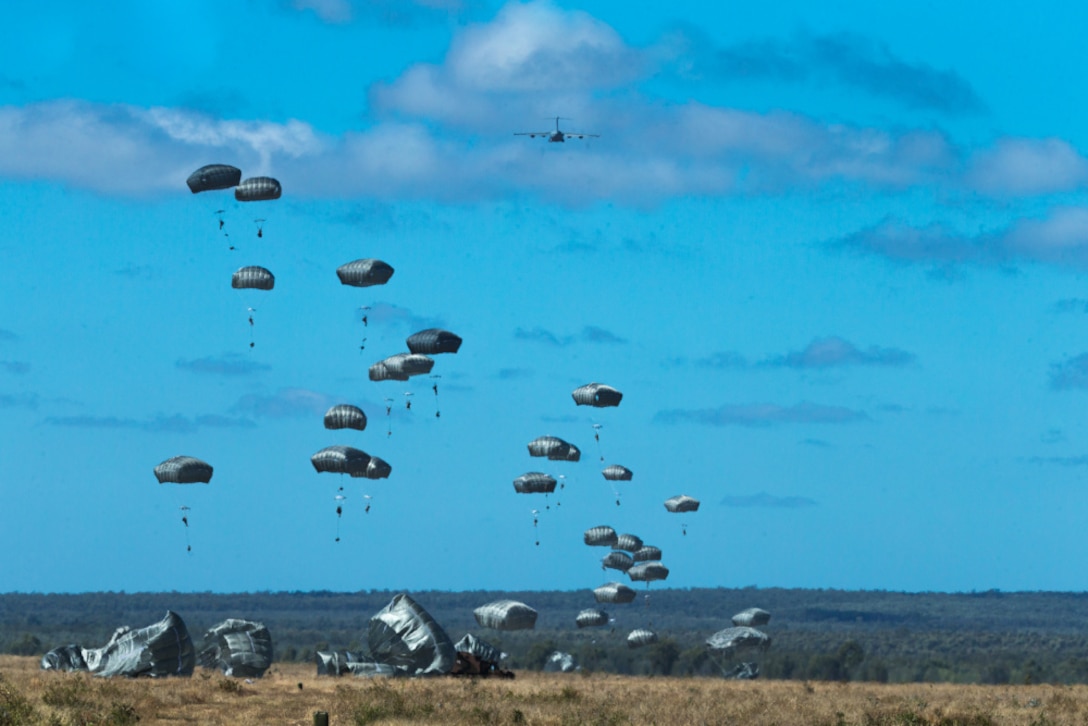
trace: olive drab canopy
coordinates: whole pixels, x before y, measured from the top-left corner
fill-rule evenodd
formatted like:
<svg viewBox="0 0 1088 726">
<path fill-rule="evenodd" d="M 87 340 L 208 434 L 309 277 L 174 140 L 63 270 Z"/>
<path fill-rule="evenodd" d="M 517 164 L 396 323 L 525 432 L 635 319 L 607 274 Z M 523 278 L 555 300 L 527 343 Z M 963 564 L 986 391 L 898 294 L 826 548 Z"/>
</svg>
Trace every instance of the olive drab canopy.
<svg viewBox="0 0 1088 726">
<path fill-rule="evenodd" d="M 246 179 L 236 186 L 234 191 L 235 199 L 242 202 L 265 201 L 274 200 L 280 198 L 282 194 L 282 188 L 279 181 L 271 177 L 259 176 Z"/>
<path fill-rule="evenodd" d="M 662 552 L 660 548 L 653 546 L 646 545 L 633 552 L 633 562 L 660 561 L 662 558 Z"/>
<path fill-rule="evenodd" d="M 575 389 L 572 393 L 572 397 L 577 405 L 586 405 L 596 407 L 618 406 L 622 398 L 623 394 L 616 389 L 601 383 L 591 383 Z"/>
<path fill-rule="evenodd" d="M 669 573 L 669 569 L 658 562 L 642 562 L 632 566 L 627 572 L 629 578 L 633 581 L 643 581 L 648 582 L 667 579 Z"/>
<path fill-rule="evenodd" d="M 394 268 L 381 260 L 368 258 L 357 260 L 340 266 L 337 270 L 337 275 L 342 284 L 357 287 L 365 287 L 385 284 L 390 279 L 394 272 Z"/>
<path fill-rule="evenodd" d="M 539 472 L 529 472 L 520 476 L 513 481 L 513 485 L 516 492 L 525 494 L 542 493 L 546 494 L 554 492 L 557 484 L 557 480 L 549 475 Z"/>
<path fill-rule="evenodd" d="M 603 603 L 624 604 L 632 602 L 636 597 L 636 592 L 628 586 L 617 582 L 609 582 L 593 590 L 596 602 Z"/>
<path fill-rule="evenodd" d="M 375 661 L 393 666 L 397 671 L 410 675 L 435 675 L 448 673 L 452 669 L 456 659 L 456 653 L 452 642 L 447 634 L 425 609 L 406 594 L 397 594 L 389 604 L 369 620 L 368 643 L 370 652 Z"/>
<path fill-rule="evenodd" d="M 601 610 L 591 608 L 580 611 L 576 617 L 576 623 L 578 628 L 606 626 L 609 622 L 609 617 L 607 613 Z"/>
<path fill-rule="evenodd" d="M 508 599 L 502 599 L 477 607 L 474 611 L 474 616 L 479 626 L 498 630 L 509 631 L 534 628 L 538 614 L 536 610 L 522 602 Z"/>
<path fill-rule="evenodd" d="M 457 353 L 462 343 L 462 338 L 451 332 L 435 328 L 431 328 L 417 332 L 406 339 L 407 347 L 411 353 L 430 355 L 448 353 Z"/>
<path fill-rule="evenodd" d="M 627 643 L 630 648 L 637 648 L 657 642 L 657 635 L 652 631 L 645 629 L 635 629 L 630 632 L 627 637 Z"/>
<path fill-rule="evenodd" d="M 603 568 L 615 569 L 626 573 L 634 564 L 632 557 L 628 553 L 618 550 L 614 550 L 601 559 Z"/>
<path fill-rule="evenodd" d="M 361 431 L 365 430 L 367 423 L 367 418 L 364 412 L 357 406 L 346 404 L 337 404 L 328 409 L 324 416 L 324 428 L 332 430 L 349 428 Z"/>
<path fill-rule="evenodd" d="M 576 462 L 580 460 L 580 451 L 577 447 L 562 439 L 554 436 L 541 436 L 528 443 L 528 449 L 531 457 L 545 457 L 550 460 Z"/>
<path fill-rule="evenodd" d="M 325 448 L 311 456 L 311 462 L 317 472 L 326 472 L 352 475 L 365 477 L 371 457 L 365 452 L 349 446 L 336 445 Z"/>
<path fill-rule="evenodd" d="M 228 676 L 257 678 L 262 676 L 272 663 L 273 649 L 271 636 L 267 628 L 261 623 L 242 619 L 230 618 L 209 629 L 204 635 L 204 646 L 199 655 L 199 662 L 202 667 L 210 669 L 218 669 Z"/>
<path fill-rule="evenodd" d="M 233 166 L 224 164 L 211 164 L 200 167 L 187 178 L 187 184 L 193 194 L 206 191 L 226 189 L 237 186 L 241 180 L 241 170 Z"/>
<path fill-rule="evenodd" d="M 209 483 L 213 473 L 213 467 L 202 460 L 189 456 L 176 456 L 164 461 L 155 467 L 154 472 L 159 484 L 166 483 L 189 484 L 198 483 Z"/>
<path fill-rule="evenodd" d="M 642 548 L 644 542 L 636 535 L 626 533 L 618 535 L 614 548 L 618 550 L 623 550 L 632 553 Z"/>
<path fill-rule="evenodd" d="M 247 266 L 239 269 L 233 273 L 231 282 L 232 288 L 239 289 L 248 289 L 271 290 L 274 288 L 275 279 L 273 274 L 264 267 L 256 266 Z"/>
<path fill-rule="evenodd" d="M 586 545 L 593 546 L 614 546 L 617 542 L 617 533 L 611 526 L 600 526 L 592 527 L 584 532 L 584 541 Z"/>
<path fill-rule="evenodd" d="M 621 465 L 611 465 L 602 470 L 602 474 L 606 480 L 615 481 L 630 481 L 633 477 L 633 472 L 629 469 Z"/>
<path fill-rule="evenodd" d="M 685 495 L 677 495 L 666 500 L 664 503 L 665 508 L 670 512 L 675 513 L 680 513 L 697 511 L 700 505 L 700 501 L 692 497 Z"/>
<path fill-rule="evenodd" d="M 731 620 L 735 626 L 756 627 L 762 626 L 768 624 L 771 616 L 769 612 L 759 608 L 753 607 L 742 611 L 732 616 Z"/>
</svg>

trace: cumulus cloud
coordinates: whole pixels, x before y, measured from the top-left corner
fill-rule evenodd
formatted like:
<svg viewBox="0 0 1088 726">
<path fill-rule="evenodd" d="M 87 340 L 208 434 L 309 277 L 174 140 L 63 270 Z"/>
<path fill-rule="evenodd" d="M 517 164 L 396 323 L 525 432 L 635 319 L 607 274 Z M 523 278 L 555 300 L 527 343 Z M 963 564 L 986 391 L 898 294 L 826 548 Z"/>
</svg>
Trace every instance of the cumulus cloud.
<svg viewBox="0 0 1088 726">
<path fill-rule="evenodd" d="M 1088 389 L 1088 352 L 1051 365 L 1049 375 L 1050 387 L 1055 390 Z"/>
<path fill-rule="evenodd" d="M 689 423 L 713 426 L 724 426 L 735 425 L 749 427 L 766 427 L 787 424 L 838 424 L 869 420 L 868 414 L 843 407 L 802 402 L 791 406 L 783 406 L 775 404 L 727 404 L 717 408 L 699 409 L 674 409 L 658 411 L 653 421 L 666 424 Z"/>
<path fill-rule="evenodd" d="M 810 498 L 799 496 L 791 496 L 779 497 L 763 492 L 757 494 L 745 496 L 725 496 L 719 502 L 721 506 L 740 508 L 807 508 L 817 506 L 817 502 Z"/>
<path fill-rule="evenodd" d="M 612 344 L 626 344 L 628 340 L 597 326 L 586 326 L 577 334 L 559 335 L 540 326 L 528 329 L 518 327 L 515 331 L 514 336 L 517 340 L 533 341 L 559 347 L 563 347 L 577 343 Z"/>
<path fill-rule="evenodd" d="M 282 388 L 272 394 L 245 394 L 232 406 L 232 411 L 257 418 L 294 418 L 311 416 L 320 417 L 335 402 L 331 396 L 302 388 Z"/>
<path fill-rule="evenodd" d="M 765 360 L 762 365 L 773 367 L 784 367 L 800 369 L 820 369 L 853 365 L 874 366 L 903 366 L 914 362 L 914 355 L 900 349 L 871 346 L 863 350 L 839 337 L 816 338 L 803 349 Z"/>
<path fill-rule="evenodd" d="M 361 308 L 358 312 L 360 316 L 366 315 L 368 326 L 370 322 L 379 323 L 385 326 L 398 325 L 413 332 L 428 328 L 443 327 L 443 322 L 440 318 L 419 315 L 407 308 L 384 302 L 375 302 L 374 304 L 365 308 Z"/>
<path fill-rule="evenodd" d="M 45 424 L 64 427 L 98 429 L 126 429 L 157 433 L 192 433 L 204 428 L 252 428 L 255 424 L 250 420 L 243 418 L 235 418 L 212 414 L 208 414 L 191 417 L 176 415 L 163 415 L 142 419 L 109 416 L 105 417 L 89 416 L 46 417 Z"/>
<path fill-rule="evenodd" d="M 401 26 L 411 26 L 419 23 L 454 17 L 462 17 L 477 4 L 474 0 L 290 0 L 290 7 L 296 11 L 311 12 L 323 22 L 336 25 L 344 25 L 359 19 L 375 19 L 388 25 Z"/>
<path fill-rule="evenodd" d="M 692 359 L 685 356 L 674 357 L 665 361 L 666 367 L 679 367 L 692 366 L 717 370 L 732 369 L 742 369 L 748 367 L 749 363 L 743 355 L 735 351 L 720 351 L 700 358 Z"/>
<path fill-rule="evenodd" d="M 177 368 L 197 373 L 227 376 L 245 376 L 264 371 L 271 370 L 271 366 L 234 353 L 227 353 L 219 356 L 210 356 L 197 359 L 178 359 L 175 364 Z"/>
</svg>

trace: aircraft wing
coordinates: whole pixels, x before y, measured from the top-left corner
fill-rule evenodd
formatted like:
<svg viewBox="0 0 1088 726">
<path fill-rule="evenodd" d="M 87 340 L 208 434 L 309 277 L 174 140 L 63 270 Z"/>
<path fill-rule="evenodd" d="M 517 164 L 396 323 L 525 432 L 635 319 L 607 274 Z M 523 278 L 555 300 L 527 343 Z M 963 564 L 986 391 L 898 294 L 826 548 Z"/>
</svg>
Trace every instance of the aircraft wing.
<svg viewBox="0 0 1088 726">
<path fill-rule="evenodd" d="M 513 135 L 518 135 L 541 136 L 549 136 L 555 132 L 549 131 L 542 132 L 517 132 Z"/>
</svg>

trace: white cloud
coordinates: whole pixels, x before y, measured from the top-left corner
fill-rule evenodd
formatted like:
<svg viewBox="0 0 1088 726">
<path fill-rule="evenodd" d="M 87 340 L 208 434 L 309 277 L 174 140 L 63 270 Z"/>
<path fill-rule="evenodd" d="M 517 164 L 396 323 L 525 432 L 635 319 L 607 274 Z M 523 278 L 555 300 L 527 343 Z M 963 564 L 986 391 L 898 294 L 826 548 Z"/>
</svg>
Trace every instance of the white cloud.
<svg viewBox="0 0 1088 726">
<path fill-rule="evenodd" d="M 1088 179 L 1088 160 L 1067 142 L 1059 139 L 1034 139 L 1004 138 L 997 141 L 993 147 L 978 152 L 972 158 L 966 176 L 967 187 L 996 196 L 1020 196 L 1050 193 L 1083 187 Z"/>
</svg>

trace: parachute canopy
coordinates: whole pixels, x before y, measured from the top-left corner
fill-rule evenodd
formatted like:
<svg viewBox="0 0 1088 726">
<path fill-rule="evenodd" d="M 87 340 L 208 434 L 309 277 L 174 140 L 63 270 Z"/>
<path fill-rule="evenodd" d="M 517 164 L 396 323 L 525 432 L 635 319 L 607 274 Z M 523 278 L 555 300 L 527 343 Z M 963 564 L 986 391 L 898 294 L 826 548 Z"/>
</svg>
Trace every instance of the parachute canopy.
<svg viewBox="0 0 1088 726">
<path fill-rule="evenodd" d="M 538 615 L 537 611 L 524 603 L 514 600 L 504 599 L 491 602 L 476 608 L 473 613 L 477 622 L 481 627 L 508 631 L 512 630 L 533 629 Z"/>
<path fill-rule="evenodd" d="M 78 671 L 87 671 L 87 665 L 83 657 L 83 650 L 79 645 L 72 644 L 65 646 L 60 646 L 49 651 L 42 656 L 40 663 L 41 670 Z"/>
<path fill-rule="evenodd" d="M 270 271 L 263 267 L 257 266 L 247 266 L 239 269 L 233 273 L 231 282 L 232 288 L 239 289 L 249 289 L 272 290 L 275 282 L 274 276 Z"/>
<path fill-rule="evenodd" d="M 155 467 L 154 472 L 159 484 L 166 483 L 189 484 L 196 483 L 209 483 L 213 473 L 213 467 L 202 460 L 189 456 L 176 456 L 164 461 Z"/>
<path fill-rule="evenodd" d="M 271 665 L 273 653 L 272 641 L 269 631 L 262 623 L 240 619 L 230 618 L 216 625 L 204 634 L 205 646 L 199 655 L 200 665 L 205 668 L 221 670 L 226 676 L 247 677 L 261 677 Z"/>
<path fill-rule="evenodd" d="M 629 469 L 621 465 L 611 465 L 602 470 L 602 474 L 606 480 L 617 481 L 630 481 L 633 477 L 633 472 Z"/>
<path fill-rule="evenodd" d="M 545 457 L 550 460 L 576 462 L 580 460 L 580 450 L 575 446 L 558 437 L 552 436 L 542 436 L 528 443 L 528 449 L 531 457 Z"/>
<path fill-rule="evenodd" d="M 83 656 L 89 670 L 99 676 L 106 677 L 120 676 L 133 677 L 191 676 L 196 666 L 196 655 L 190 636 L 182 619 L 175 612 L 167 611 L 165 617 L 157 623 L 135 630 L 124 626 L 117 629 L 107 644 L 101 648 L 83 650 Z"/>
<path fill-rule="evenodd" d="M 667 579 L 669 573 L 669 569 L 658 562 L 641 562 L 631 567 L 627 572 L 628 575 L 632 581 L 643 581 L 647 582 Z"/>
<path fill-rule="evenodd" d="M 379 663 L 391 665 L 398 671 L 413 675 L 447 674 L 453 667 L 456 655 L 452 642 L 447 634 L 425 609 L 406 594 L 397 594 L 388 605 L 369 620 L 368 643 L 371 655 Z"/>
<path fill-rule="evenodd" d="M 371 458 L 366 452 L 347 446 L 337 445 L 325 448 L 311 456 L 311 462 L 317 472 L 328 472 L 365 477 Z"/>
<path fill-rule="evenodd" d="M 282 196 L 282 188 L 280 182 L 274 178 L 262 176 L 248 178 L 235 187 L 234 194 L 237 201 L 247 202 L 275 200 Z"/>
<path fill-rule="evenodd" d="M 384 284 L 390 279 L 394 272 L 393 267 L 380 260 L 369 258 L 357 260 L 340 266 L 337 270 L 337 274 L 342 284 L 357 287 L 365 287 Z"/>
<path fill-rule="evenodd" d="M 233 166 L 224 164 L 210 164 L 201 167 L 192 173 L 188 178 L 186 182 L 192 193 L 196 193 L 213 190 L 225 189 L 237 186 L 241 180 L 241 170 Z"/>
<path fill-rule="evenodd" d="M 615 569 L 620 571 L 627 572 L 634 564 L 632 557 L 628 553 L 618 550 L 614 550 L 602 559 L 602 566 L 605 568 Z"/>
<path fill-rule="evenodd" d="M 468 633 L 454 645 L 455 650 L 459 652 L 466 652 L 482 660 L 494 663 L 499 663 L 502 659 L 504 654 L 499 649 L 470 633 Z"/>
<path fill-rule="evenodd" d="M 617 542 L 617 533 L 612 527 L 606 526 L 597 526 L 586 530 L 584 533 L 584 541 L 586 545 L 595 546 L 614 546 Z"/>
<path fill-rule="evenodd" d="M 657 642 L 657 635 L 652 631 L 645 629 L 635 629 L 630 632 L 627 637 L 627 643 L 630 648 L 637 648 Z"/>
<path fill-rule="evenodd" d="M 578 628 L 606 626 L 609 622 L 609 617 L 607 613 L 601 610 L 591 608 L 580 611 L 576 617 L 576 623 Z"/>
<path fill-rule="evenodd" d="M 731 620 L 735 626 L 757 627 L 765 625 L 769 622 L 771 616 L 769 612 L 762 609 L 753 607 L 742 611 L 732 616 Z"/>
<path fill-rule="evenodd" d="M 636 592 L 628 586 L 617 582 L 609 582 L 593 590 L 596 601 L 600 603 L 604 603 L 623 604 L 632 602 L 636 597 Z"/>
<path fill-rule="evenodd" d="M 516 492 L 529 494 L 534 493 L 544 493 L 546 494 L 554 492 L 557 483 L 556 479 L 546 474 L 539 472 L 529 472 L 514 479 L 513 484 Z"/>
<path fill-rule="evenodd" d="M 577 667 L 573 655 L 568 653 L 562 652 L 557 650 L 552 652 L 545 661 L 543 668 L 543 672 L 558 672 L 567 673 L 576 671 Z"/>
<path fill-rule="evenodd" d="M 324 415 L 324 427 L 331 430 L 348 428 L 362 431 L 366 429 L 367 419 L 363 411 L 357 406 L 346 404 L 340 404 L 330 407 Z"/>
<path fill-rule="evenodd" d="M 356 478 L 379 479 L 388 478 L 391 473 L 392 466 L 378 457 L 371 457 L 364 472 L 352 472 L 351 476 Z"/>
<path fill-rule="evenodd" d="M 631 534 L 620 534 L 617 538 L 614 548 L 618 550 L 623 550 L 632 553 L 642 548 L 643 542 L 638 536 Z"/>
<path fill-rule="evenodd" d="M 770 637 L 755 628 L 742 626 L 727 628 L 719 631 L 710 636 L 705 642 L 706 646 L 711 652 L 724 657 L 729 657 L 739 651 L 748 650 L 766 650 L 771 644 Z"/>
<path fill-rule="evenodd" d="M 572 393 L 572 397 L 577 405 L 586 405 L 596 407 L 618 406 L 622 398 L 623 394 L 616 389 L 601 383 L 591 383 L 575 389 Z"/>
<path fill-rule="evenodd" d="M 646 545 L 633 552 L 633 558 L 634 562 L 659 561 L 662 559 L 662 552 L 660 548 Z"/>
<path fill-rule="evenodd" d="M 399 353 L 384 359 L 370 366 L 368 373 L 370 381 L 391 380 L 407 381 L 410 376 L 429 374 L 434 365 L 434 360 L 426 355 L 409 353 Z"/>
<path fill-rule="evenodd" d="M 408 337 L 406 341 L 408 349 L 412 353 L 432 355 L 446 353 L 457 353 L 462 343 L 462 338 L 449 331 L 435 328 L 420 331 Z"/>
<path fill-rule="evenodd" d="M 676 513 L 690 512 L 697 511 L 700 505 L 700 501 L 687 495 L 678 495 L 668 499 L 664 502 L 664 506 L 669 512 Z"/>
</svg>

